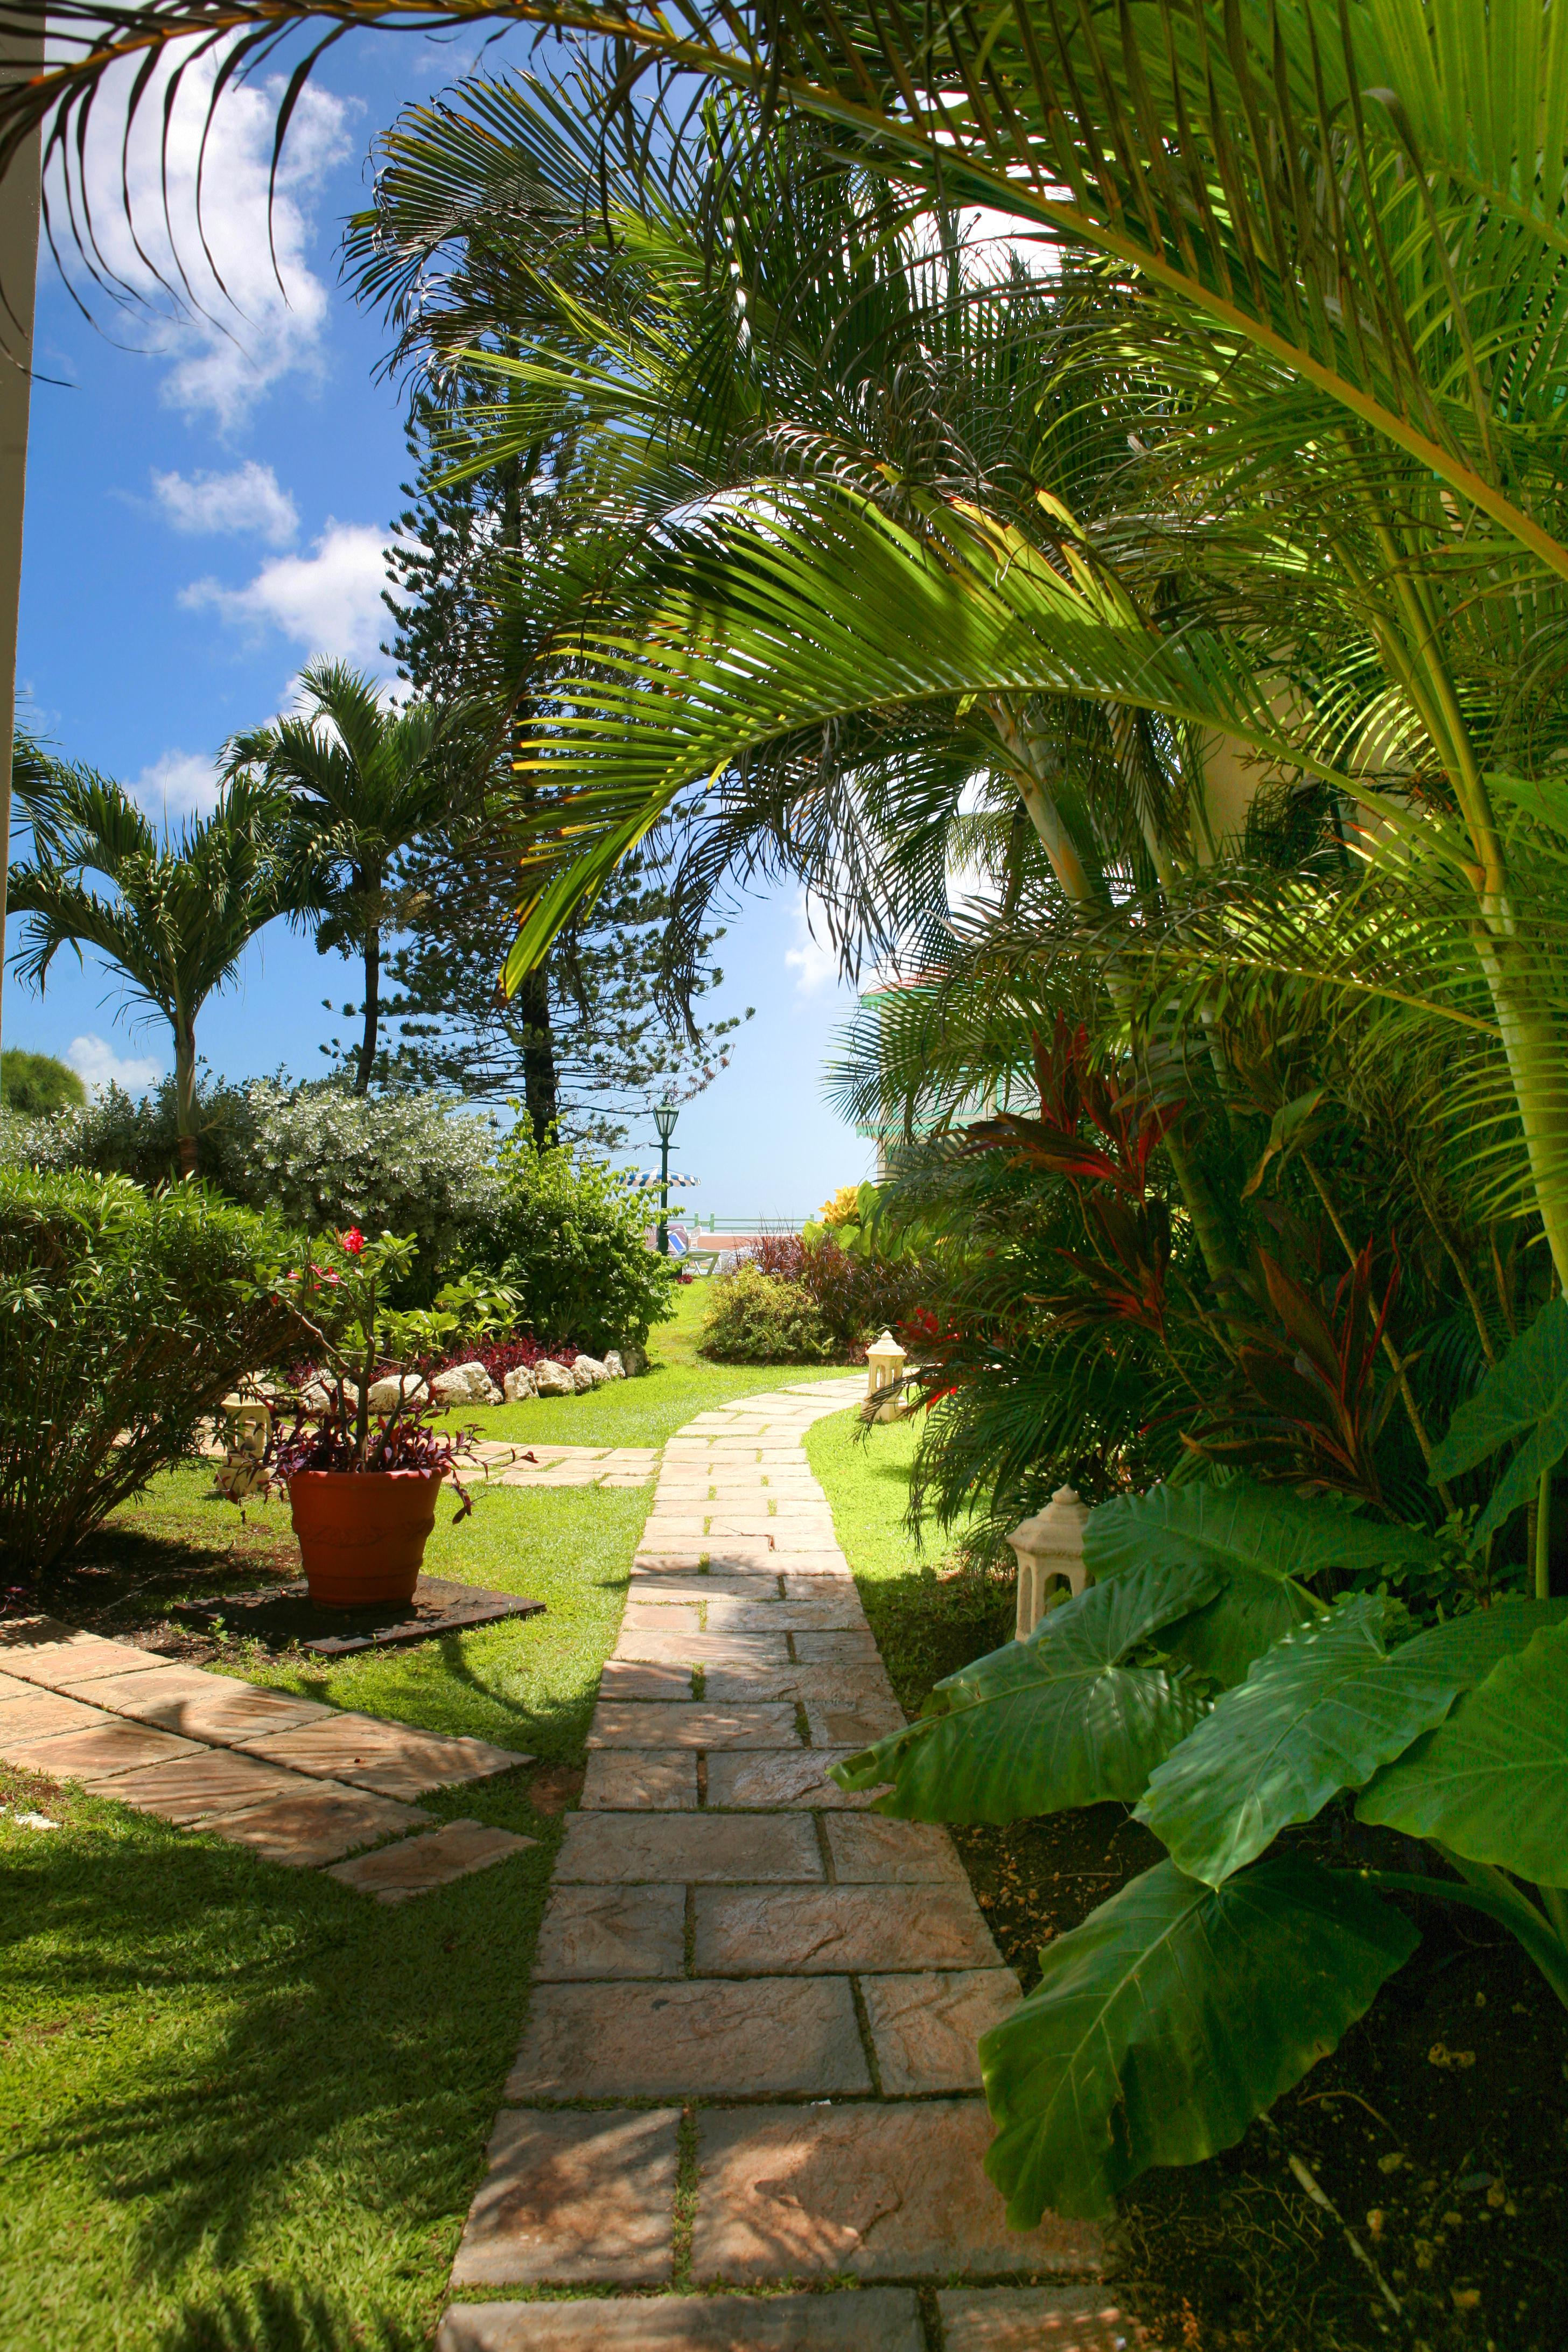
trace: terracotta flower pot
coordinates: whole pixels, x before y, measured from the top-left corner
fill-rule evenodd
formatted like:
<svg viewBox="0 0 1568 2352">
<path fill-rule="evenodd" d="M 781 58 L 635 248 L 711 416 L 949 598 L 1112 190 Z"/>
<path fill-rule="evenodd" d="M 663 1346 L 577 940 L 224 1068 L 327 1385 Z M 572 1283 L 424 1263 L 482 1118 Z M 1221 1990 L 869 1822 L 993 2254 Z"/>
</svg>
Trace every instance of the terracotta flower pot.
<svg viewBox="0 0 1568 2352">
<path fill-rule="evenodd" d="M 327 1607 L 350 1608 L 405 1602 L 412 1598 L 435 1517 L 443 1475 L 438 1471 L 400 1470 L 374 1473 L 310 1470 L 296 1475 L 289 1482 L 292 1525 L 300 1543 L 311 1601 Z"/>
</svg>

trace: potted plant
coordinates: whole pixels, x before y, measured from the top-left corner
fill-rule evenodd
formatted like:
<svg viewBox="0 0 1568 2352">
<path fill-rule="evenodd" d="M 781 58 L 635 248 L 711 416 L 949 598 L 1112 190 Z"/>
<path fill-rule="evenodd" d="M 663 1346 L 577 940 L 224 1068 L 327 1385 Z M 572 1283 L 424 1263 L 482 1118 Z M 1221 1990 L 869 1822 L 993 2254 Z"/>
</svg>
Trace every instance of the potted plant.
<svg viewBox="0 0 1568 2352">
<path fill-rule="evenodd" d="M 287 1278 L 298 1312 L 320 1344 L 324 1402 L 318 1407 L 298 1406 L 292 1429 L 274 1440 L 270 1465 L 273 1483 L 286 1487 L 312 1601 L 341 1609 L 405 1602 L 414 1593 L 443 1481 L 451 1478 L 455 1459 L 470 1450 L 468 1435 L 435 1429 L 422 1382 L 417 1402 L 401 1396 L 389 1412 L 372 1412 L 369 1400 L 382 1358 L 389 1318 L 384 1304 L 385 1286 L 411 1265 L 417 1243 L 386 1234 L 372 1244 L 355 1227 L 316 1244 L 322 1257 Z M 471 1510 L 471 1500 L 458 1486 L 458 1519 Z"/>
</svg>

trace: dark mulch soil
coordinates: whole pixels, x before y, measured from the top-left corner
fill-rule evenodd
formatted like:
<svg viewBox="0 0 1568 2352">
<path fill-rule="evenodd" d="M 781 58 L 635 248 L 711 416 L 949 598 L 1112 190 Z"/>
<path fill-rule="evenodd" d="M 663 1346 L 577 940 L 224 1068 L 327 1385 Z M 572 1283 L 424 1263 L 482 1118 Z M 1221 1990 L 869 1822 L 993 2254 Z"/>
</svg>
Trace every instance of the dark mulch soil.
<svg viewBox="0 0 1568 2352">
<path fill-rule="evenodd" d="M 206 1624 L 169 1613 L 181 1601 L 214 1601 L 229 1593 L 285 1587 L 300 1578 L 302 1563 L 285 1506 L 247 1505 L 246 1514 L 194 1479 L 172 1506 L 141 1498 L 119 1508 L 35 1590 L 29 1583 L 0 1577 L 0 1606 L 9 1614 L 39 1611 L 107 1637 L 138 1644 L 193 1664 L 217 1664 L 243 1672 L 244 1635 L 237 1623 Z"/>
<path fill-rule="evenodd" d="M 1451 2352 L 1560 2352 L 1568 2342 L 1568 2017 L 1515 1943 L 1476 1915 L 1417 1902 L 1422 1945 L 1343 2042 L 1231 2151 L 1199 2166 L 1147 2174 L 1122 2204 L 1124 2299 L 1171 2352 L 1364 2352 L 1386 2346 Z M 1038 1979 L 1037 1948 L 1078 1923 L 1163 1851 L 1119 1805 L 999 1829 L 960 1829 L 954 1834 L 997 1943 L 1027 1988 Z M 1338 1813 L 1310 1840 L 1318 1856 L 1410 1869 L 1416 1850 L 1349 1828 Z M 1374 2260 L 1402 2311 L 1391 2311 L 1349 2247 L 1344 2223 Z M 1318 2207 L 1289 2168 L 1292 2155 L 1305 2165 L 1340 2219 Z"/>
<path fill-rule="evenodd" d="M 1568 2016 L 1515 1942 L 1479 1916 L 1416 1898 L 1409 1907 L 1424 1940 L 1357 2027 L 1232 2150 L 1198 2166 L 1148 2173 L 1122 2202 L 1118 2295 L 1171 2352 L 1568 2352 Z M 998 1946 L 1028 1990 L 1038 1978 L 1038 1948 L 1074 1927 L 1164 1851 L 1119 1804 L 1007 1827 L 953 1832 Z M 1008 1638 L 1012 1591 L 963 1580 L 888 1595 L 885 1622 L 874 1586 L 863 1591 L 902 1702 L 914 1707 L 936 1678 Z M 1425 1849 L 1354 1825 L 1338 1807 L 1298 1837 L 1318 1860 L 1420 1871 Z M 1392 2310 L 1350 2247 L 1347 2226 L 1376 2265 L 1400 2310 Z M 1290 2168 L 1295 2157 L 1335 2210 L 1321 2210 Z"/>
</svg>

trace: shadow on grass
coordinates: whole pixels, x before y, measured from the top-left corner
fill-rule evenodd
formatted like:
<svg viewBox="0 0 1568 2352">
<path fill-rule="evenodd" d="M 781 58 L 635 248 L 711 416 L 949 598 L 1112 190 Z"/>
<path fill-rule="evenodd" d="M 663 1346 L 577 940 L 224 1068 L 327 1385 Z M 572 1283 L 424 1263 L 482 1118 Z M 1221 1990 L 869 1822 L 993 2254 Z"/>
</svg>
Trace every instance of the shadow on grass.
<svg viewBox="0 0 1568 2352">
<path fill-rule="evenodd" d="M 244 2290 L 190 2304 L 165 2335 L 160 2352 L 422 2352 L 427 2339 L 425 2330 L 413 2330 L 384 2313 L 345 2310 L 317 2293 L 302 2293 L 281 2282 L 258 2281 Z"/>
<path fill-rule="evenodd" d="M 213 1509 L 227 1515 L 205 1524 L 183 1512 L 177 1520 L 132 1504 L 98 1529 L 45 1579 L 26 1579 L 18 1572 L 12 1606 L 20 1612 L 41 1611 L 91 1628 L 109 1632 L 161 1619 L 173 1602 L 289 1581 L 300 1574 L 300 1550 L 286 1525 L 280 1529 L 239 1521 L 232 1505 L 217 1497 Z M 129 1515 L 143 1515 L 147 1524 L 138 1527 Z"/>
<path fill-rule="evenodd" d="M 16 2014 L 63 2021 L 29 2031 L 27 2104 L 9 2116 L 8 2165 L 42 2197 L 96 2198 L 135 2244 L 127 2272 L 179 2291 L 212 2269 L 274 2295 L 281 2326 L 289 2306 L 279 2279 L 320 2279 L 378 2309 L 418 2300 L 396 2283 L 418 2278 L 436 2294 L 470 2194 L 523 2019 L 533 1944 L 555 1843 L 552 1824 L 529 1814 L 541 1843 L 504 1863 L 408 1905 L 384 1908 L 314 1874 L 295 1873 L 77 1801 L 66 1832 L 26 1850 L 4 1952 Z M 204 2304 L 196 2295 L 178 2343 L 227 2345 L 218 2328 L 245 2307 Z M 300 2302 L 296 2317 L 315 2326 L 315 2305 Z M 233 2339 L 269 2347 L 271 2335 Z"/>
</svg>

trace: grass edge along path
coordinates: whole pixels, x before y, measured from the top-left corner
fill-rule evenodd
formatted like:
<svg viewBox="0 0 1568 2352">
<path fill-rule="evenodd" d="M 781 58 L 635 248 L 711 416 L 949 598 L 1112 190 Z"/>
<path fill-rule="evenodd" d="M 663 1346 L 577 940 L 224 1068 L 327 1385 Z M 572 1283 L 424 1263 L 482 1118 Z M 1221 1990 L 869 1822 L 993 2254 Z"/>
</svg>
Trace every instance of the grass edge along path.
<svg viewBox="0 0 1568 2352">
<path fill-rule="evenodd" d="M 923 1425 L 919 1415 L 868 1427 L 853 1411 L 817 1422 L 804 1439 L 807 1462 L 829 1498 L 838 1541 L 851 1568 L 869 1624 L 902 1707 L 912 1717 L 937 1680 L 1012 1637 L 1014 1601 L 1012 1582 L 943 1572 L 945 1557 L 962 1532 L 926 1527 L 916 1539 L 905 1525 L 910 1468 Z"/>
</svg>

